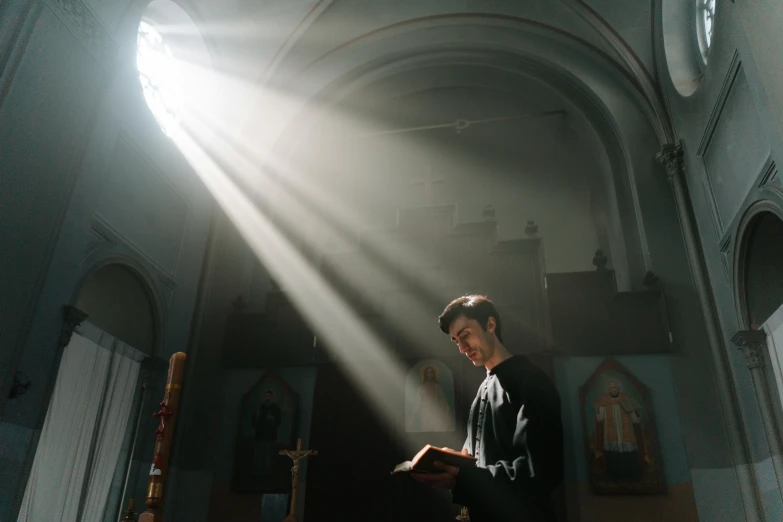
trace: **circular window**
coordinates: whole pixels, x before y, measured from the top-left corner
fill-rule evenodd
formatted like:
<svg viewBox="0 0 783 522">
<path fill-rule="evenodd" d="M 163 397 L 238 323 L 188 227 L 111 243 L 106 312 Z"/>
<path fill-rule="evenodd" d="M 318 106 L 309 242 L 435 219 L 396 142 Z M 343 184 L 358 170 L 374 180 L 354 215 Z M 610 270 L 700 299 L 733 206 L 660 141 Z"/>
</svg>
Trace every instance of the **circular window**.
<svg viewBox="0 0 783 522">
<path fill-rule="evenodd" d="M 715 15 L 715 0 L 697 0 L 697 28 L 699 40 L 699 45 L 704 62 L 707 63 L 707 58 L 712 41 Z"/>
<path fill-rule="evenodd" d="M 697 89 L 702 77 L 702 73 L 706 63 L 705 59 L 707 47 L 702 35 L 703 20 L 701 7 L 711 2 L 714 8 L 714 0 L 692 0 L 693 3 L 680 0 L 662 0 L 662 22 L 661 27 L 666 61 L 673 86 L 681 96 L 691 96 Z M 710 36 L 712 26 L 710 17 Z"/>
<path fill-rule="evenodd" d="M 177 124 L 181 101 L 181 97 L 177 91 L 177 72 L 176 61 L 170 48 L 159 31 L 153 24 L 143 21 L 139 25 L 137 40 L 137 66 L 144 96 L 149 107 L 164 133 L 173 126 Z"/>
</svg>

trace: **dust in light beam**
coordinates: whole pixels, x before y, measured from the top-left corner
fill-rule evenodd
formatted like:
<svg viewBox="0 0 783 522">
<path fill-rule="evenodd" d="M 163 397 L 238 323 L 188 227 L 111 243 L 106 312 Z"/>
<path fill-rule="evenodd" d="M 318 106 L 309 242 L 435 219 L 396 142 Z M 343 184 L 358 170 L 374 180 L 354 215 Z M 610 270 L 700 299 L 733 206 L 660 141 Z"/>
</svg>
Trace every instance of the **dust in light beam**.
<svg viewBox="0 0 783 522">
<path fill-rule="evenodd" d="M 283 160 L 262 152 L 225 121 L 224 109 L 239 115 L 243 108 L 225 106 L 263 98 L 255 93 L 255 86 L 240 79 L 179 60 L 171 52 L 155 28 L 142 23 L 139 35 L 138 66 L 147 101 L 164 131 L 180 151 L 270 275 L 286 289 L 293 303 L 331 350 L 334 358 L 370 400 L 389 429 L 395 429 L 405 394 L 406 370 L 393 353 L 344 299 L 318 272 L 317 267 L 297 248 L 296 240 L 307 236 L 308 223 L 328 223 L 338 235 L 360 218 L 351 214 L 347 202 L 337 201 L 309 185 L 305 179 L 318 176 L 304 176 Z M 284 115 L 301 104 L 286 95 L 267 91 L 263 95 L 266 126 L 282 128 Z M 358 128 L 372 128 L 372 122 L 359 122 L 354 115 L 342 115 L 345 124 Z M 379 245 L 379 255 L 389 254 L 388 246 Z M 394 278 L 395 274 L 379 272 L 378 277 Z M 426 317 L 429 327 L 436 328 L 433 317 Z M 461 447 L 455 435 L 449 446 Z M 229 92 L 243 94 L 232 101 Z M 188 85 L 199 85 L 199 90 L 185 89 Z M 380 296 L 368 295 L 368 301 L 378 300 Z M 411 252 L 411 259 L 424 254 Z"/>
</svg>

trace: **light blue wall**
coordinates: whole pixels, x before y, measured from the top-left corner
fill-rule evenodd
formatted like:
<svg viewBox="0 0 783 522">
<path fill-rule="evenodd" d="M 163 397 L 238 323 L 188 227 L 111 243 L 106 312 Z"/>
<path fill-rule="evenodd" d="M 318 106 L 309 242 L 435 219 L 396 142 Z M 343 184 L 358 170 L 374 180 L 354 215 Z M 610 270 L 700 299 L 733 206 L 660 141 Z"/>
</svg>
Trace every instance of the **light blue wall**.
<svg viewBox="0 0 783 522">
<path fill-rule="evenodd" d="M 750 462 L 742 462 L 739 454 L 725 453 L 733 459 L 719 467 L 703 459 L 692 459 L 692 474 L 702 519 L 715 520 L 708 510 L 731 503 L 720 489 L 737 483 L 737 476 L 731 466 L 753 466 L 756 473 L 765 520 L 783 520 L 783 503 L 770 459 L 770 451 L 752 381 L 744 358 L 729 339 L 743 327 L 739 318 L 735 285 L 735 249 L 740 242 L 739 227 L 746 210 L 758 201 L 765 200 L 781 205 L 780 185 L 766 181 L 767 169 L 772 165 L 780 165 L 783 152 L 781 85 L 780 21 L 783 14 L 777 2 L 738 2 L 718 1 L 712 43 L 707 64 L 701 64 L 697 90 L 689 96 L 679 95 L 666 70 L 666 53 L 658 49 L 661 84 L 678 138 L 684 142 L 685 177 L 696 226 L 723 336 L 721 340 L 732 379 L 725 384 L 736 396 Z M 700 369 L 695 360 L 678 373 L 678 382 L 686 383 L 690 371 Z M 698 434 L 703 440 L 699 445 L 712 448 L 713 430 L 704 429 Z M 700 394 L 701 389 L 683 389 L 681 393 Z M 658 5 L 676 2 L 662 0 Z M 674 29 L 663 25 L 663 31 Z"/>
<path fill-rule="evenodd" d="M 661 457 L 665 483 L 670 484 L 691 483 L 691 477 L 676 403 L 677 395 L 671 370 L 671 356 L 660 355 L 614 357 L 648 388 L 654 412 L 658 447 Z M 603 361 L 604 357 L 567 357 L 554 360 L 555 374 L 557 387 L 561 395 L 565 436 L 566 482 L 588 482 L 588 475 L 584 444 L 584 437 L 579 396 L 579 389 L 587 380 Z"/>
<path fill-rule="evenodd" d="M 0 6 L 0 173 L 0 236 L 8 247 L 0 255 L 0 269 L 5 276 L 0 284 L 0 513 L 0 521 L 14 519 L 14 495 L 21 498 L 48 405 L 50 392 L 57 374 L 64 305 L 74 304 L 85 279 L 98 267 L 117 262 L 128 266 L 144 281 L 155 312 L 156 355 L 165 361 L 175 351 L 187 351 L 197 287 L 212 213 L 213 201 L 188 164 L 159 129 L 147 109 L 135 71 L 133 48 L 137 23 L 130 0 L 113 1 L 116 17 L 108 27 L 80 2 L 29 2 L 14 0 Z M 32 384 L 26 393 L 8 401 L 14 373 L 18 370 L 30 377 Z M 146 434 L 152 419 L 144 416 L 141 429 Z"/>
<path fill-rule="evenodd" d="M 28 448 L 33 438 L 40 436 L 40 429 L 34 429 L 10 423 L 0 421 L 0 520 L 5 520 L 4 514 L 11 513 L 14 499 L 14 488 L 23 467 L 26 454 L 24 450 Z"/>
</svg>

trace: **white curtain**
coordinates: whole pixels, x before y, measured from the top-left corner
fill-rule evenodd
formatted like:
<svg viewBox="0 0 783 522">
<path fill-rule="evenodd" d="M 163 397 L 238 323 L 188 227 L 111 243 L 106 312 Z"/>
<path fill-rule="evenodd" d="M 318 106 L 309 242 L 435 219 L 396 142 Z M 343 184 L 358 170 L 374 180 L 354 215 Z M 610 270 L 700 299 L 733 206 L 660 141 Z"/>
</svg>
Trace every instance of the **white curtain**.
<svg viewBox="0 0 783 522">
<path fill-rule="evenodd" d="M 128 420 L 143 354 L 88 324 L 79 327 L 64 351 L 19 515 L 18 522 L 94 522 L 102 518 Z M 81 503 L 83 516 L 78 517 Z"/>
</svg>

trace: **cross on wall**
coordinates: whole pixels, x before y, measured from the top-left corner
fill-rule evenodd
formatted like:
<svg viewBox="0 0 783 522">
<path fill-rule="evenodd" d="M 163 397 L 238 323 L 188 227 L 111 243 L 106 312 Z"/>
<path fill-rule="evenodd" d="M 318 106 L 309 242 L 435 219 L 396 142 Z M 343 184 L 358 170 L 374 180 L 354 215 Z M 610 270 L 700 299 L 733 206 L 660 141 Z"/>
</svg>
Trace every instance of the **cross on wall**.
<svg viewBox="0 0 783 522">
<path fill-rule="evenodd" d="M 443 193 L 443 188 L 445 187 L 446 179 L 442 173 L 434 169 L 432 165 L 425 165 L 422 174 L 418 176 L 414 176 L 411 180 L 411 186 L 424 196 L 421 199 L 423 205 L 433 205 L 437 204 L 436 199 L 436 195 Z"/>
</svg>

